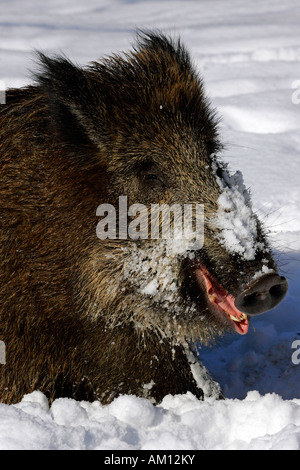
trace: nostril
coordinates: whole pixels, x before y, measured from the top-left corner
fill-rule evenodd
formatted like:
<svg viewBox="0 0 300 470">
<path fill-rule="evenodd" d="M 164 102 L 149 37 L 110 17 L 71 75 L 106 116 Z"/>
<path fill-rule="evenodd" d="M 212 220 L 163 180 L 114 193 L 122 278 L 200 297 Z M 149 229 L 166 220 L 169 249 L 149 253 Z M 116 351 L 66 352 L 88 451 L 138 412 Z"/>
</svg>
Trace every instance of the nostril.
<svg viewBox="0 0 300 470">
<path fill-rule="evenodd" d="M 278 284 L 271 287 L 269 291 L 272 296 L 275 297 L 281 297 L 283 294 L 283 296 L 286 294 L 287 288 L 285 284 L 285 283 L 281 284 Z"/>
<path fill-rule="evenodd" d="M 257 296 L 256 293 L 252 293 L 254 294 L 246 295 L 244 297 L 243 302 L 246 306 L 250 306 L 256 303 Z"/>
<path fill-rule="evenodd" d="M 235 305 L 240 311 L 249 315 L 256 315 L 267 311 L 279 304 L 286 294 L 288 286 L 286 279 L 275 274 L 271 274 L 262 277 L 251 285 L 243 292 L 236 297 L 235 301 Z"/>
</svg>

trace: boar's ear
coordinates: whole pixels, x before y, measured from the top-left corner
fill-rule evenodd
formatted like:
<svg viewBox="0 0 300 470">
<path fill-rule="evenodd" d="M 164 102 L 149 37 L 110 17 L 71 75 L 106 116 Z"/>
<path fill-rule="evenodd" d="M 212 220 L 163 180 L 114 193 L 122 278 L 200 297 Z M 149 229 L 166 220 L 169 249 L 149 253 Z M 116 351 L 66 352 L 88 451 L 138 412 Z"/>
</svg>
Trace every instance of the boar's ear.
<svg viewBox="0 0 300 470">
<path fill-rule="evenodd" d="M 105 110 L 105 106 L 101 101 L 100 90 L 100 86 L 89 77 L 88 73 L 81 68 L 76 66 L 64 57 L 50 58 L 39 52 L 38 54 L 42 67 L 42 71 L 35 76 L 39 84 L 49 98 L 51 118 L 58 133 L 63 140 L 71 144 L 98 144 Z"/>
</svg>

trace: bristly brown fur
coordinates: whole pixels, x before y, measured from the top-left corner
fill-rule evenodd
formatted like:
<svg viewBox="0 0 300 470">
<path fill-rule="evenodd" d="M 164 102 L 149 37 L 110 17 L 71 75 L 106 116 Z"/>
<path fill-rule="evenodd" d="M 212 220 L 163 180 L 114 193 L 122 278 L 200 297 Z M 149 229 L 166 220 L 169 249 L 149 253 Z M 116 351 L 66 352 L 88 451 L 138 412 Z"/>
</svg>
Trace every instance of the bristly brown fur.
<svg viewBox="0 0 300 470">
<path fill-rule="evenodd" d="M 208 215 L 216 210 L 220 190 L 212 173 L 212 155 L 221 148 L 217 131 L 217 119 L 205 95 L 202 81 L 192 66 L 189 54 L 179 41 L 172 41 L 160 34 L 140 33 L 135 47 L 129 54 L 115 55 L 82 69 L 63 57 L 50 58 L 40 53 L 41 70 L 35 76 L 36 84 L 20 90 L 7 90 L 7 104 L 0 107 L 0 339 L 6 343 L 6 365 L 0 365 L 0 401 L 8 403 L 18 402 L 24 394 L 39 389 L 51 399 L 64 396 L 107 403 L 120 393 L 133 393 L 159 402 L 166 394 L 191 392 L 200 398 L 204 395 L 193 377 L 185 351 L 187 341 L 193 338 L 206 343 L 224 331 L 223 326 L 209 316 L 204 302 L 199 313 L 181 288 L 188 278 L 179 257 L 172 258 L 164 271 L 158 269 L 167 246 L 156 242 L 135 242 L 128 240 L 99 240 L 96 236 L 96 209 L 101 202 L 117 205 L 119 195 L 128 195 L 128 204 L 139 202 L 149 206 L 153 202 L 177 203 L 198 202 L 204 204 Z M 238 271 L 238 261 L 228 254 L 208 229 L 202 256 L 229 291 L 235 292 L 238 277 L 231 274 Z M 158 295 L 155 299 L 140 292 L 146 276 L 140 265 L 147 266 L 149 281 L 157 275 Z M 162 182 L 154 187 L 145 181 L 145 169 L 150 167 L 164 175 Z M 166 300 L 164 279 L 166 274 L 177 287 L 171 300 Z M 248 271 L 254 272 L 258 265 L 248 263 Z M 220 259 L 228 271 L 220 270 Z"/>
</svg>

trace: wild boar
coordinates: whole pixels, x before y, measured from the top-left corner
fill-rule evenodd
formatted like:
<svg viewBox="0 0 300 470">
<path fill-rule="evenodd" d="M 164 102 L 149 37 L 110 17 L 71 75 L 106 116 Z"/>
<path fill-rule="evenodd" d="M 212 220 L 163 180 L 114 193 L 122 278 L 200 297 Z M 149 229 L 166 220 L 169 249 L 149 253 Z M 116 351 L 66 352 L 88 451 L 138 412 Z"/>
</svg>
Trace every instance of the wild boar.
<svg viewBox="0 0 300 470">
<path fill-rule="evenodd" d="M 287 280 L 280 276 L 262 225 L 252 209 L 250 198 L 239 172 L 232 174 L 221 159 L 222 144 L 218 129 L 218 118 L 205 93 L 203 82 L 180 40 L 171 39 L 160 33 L 138 33 L 136 44 L 129 53 L 114 55 L 84 67 L 72 64 L 67 58 L 39 55 L 40 66 L 32 85 L 25 88 L 8 90 L 0 114 L 0 339 L 5 346 L 5 364 L 1 364 L 0 401 L 12 404 L 33 390 L 41 390 L 50 399 L 64 397 L 108 403 L 120 394 L 135 394 L 159 403 L 165 395 L 191 392 L 201 399 L 206 394 L 223 395 L 193 355 L 193 343 L 211 344 L 215 338 L 229 331 L 246 334 L 249 324 L 249 316 L 269 310 L 281 301 L 287 291 Z M 150 218 L 129 236 L 128 224 L 136 220 L 133 208 L 176 207 L 184 208 L 189 204 L 203 206 L 203 240 L 197 246 L 189 235 L 180 239 L 158 236 L 165 216 L 157 217 L 159 230 L 154 237 L 149 236 Z M 106 222 L 107 236 L 98 235 Z M 102 219 L 113 208 L 111 220 Z M 125 214 L 120 203 L 120 197 L 127 208 Z M 175 223 L 174 213 L 169 214 L 171 223 Z M 191 215 L 194 222 L 202 217 Z"/>
</svg>

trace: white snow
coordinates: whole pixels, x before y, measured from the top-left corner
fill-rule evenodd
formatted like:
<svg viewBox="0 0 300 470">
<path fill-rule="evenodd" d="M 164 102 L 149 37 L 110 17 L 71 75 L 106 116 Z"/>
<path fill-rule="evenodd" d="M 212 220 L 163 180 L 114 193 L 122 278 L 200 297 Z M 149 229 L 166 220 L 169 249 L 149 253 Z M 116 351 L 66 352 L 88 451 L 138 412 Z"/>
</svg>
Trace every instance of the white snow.
<svg viewBox="0 0 300 470">
<path fill-rule="evenodd" d="M 275 394 L 260 395 L 257 391 L 250 391 L 244 400 L 230 399 L 223 401 L 208 400 L 204 402 L 199 401 L 190 393 L 175 396 L 167 395 L 160 406 L 154 406 L 146 399 L 123 395 L 114 400 L 110 405 L 103 406 L 98 402 L 91 403 L 79 402 L 66 398 L 56 399 L 50 410 L 44 395 L 40 392 L 34 392 L 24 397 L 21 403 L 9 406 L 0 404 L 0 449 L 49 450 L 57 449 L 64 450 L 74 449 L 87 450 L 93 449 L 110 450 L 168 450 L 243 449 L 260 450 L 299 449 L 300 441 L 300 400 L 296 399 L 288 401 Z"/>
<path fill-rule="evenodd" d="M 246 2 L 241 0 L 105 0 L 47 0 L 2 0 L 0 23 L 0 80 L 8 86 L 20 86 L 30 82 L 29 69 L 35 68 L 33 48 L 49 53 L 64 52 L 70 59 L 82 64 L 115 51 L 129 49 L 135 27 L 163 29 L 167 33 L 180 33 L 204 79 L 212 102 L 222 116 L 221 131 L 227 147 L 224 156 L 233 172 L 239 170 L 243 173 L 246 187 L 251 187 L 252 209 L 263 220 L 270 232 L 270 238 L 283 273 L 289 280 L 289 291 L 284 302 L 273 311 L 254 318 L 248 335 L 225 337 L 215 349 L 199 349 L 200 358 L 224 391 L 227 400 L 200 402 L 190 394 L 166 397 L 160 406 L 155 407 L 147 400 L 131 396 L 121 396 L 108 406 L 65 399 L 55 400 L 50 410 L 44 396 L 38 391 L 26 397 L 17 405 L 0 405 L 0 449 L 7 449 L 233 449 L 300 449 L 300 366 L 292 357 L 298 357 L 292 345 L 300 338 L 300 262 L 300 187 L 299 183 L 300 125 L 299 83 L 300 77 L 300 6 L 298 0 L 271 0 Z M 148 289 L 155 294 L 155 285 Z"/>
<path fill-rule="evenodd" d="M 250 195 L 245 187 L 242 175 L 239 170 L 231 176 L 225 167 L 222 172 L 222 178 L 215 175 L 216 179 L 221 190 L 221 194 L 218 199 L 218 210 L 215 216 L 211 218 L 211 222 L 219 231 L 216 237 L 218 238 L 220 243 L 225 247 L 228 252 L 237 253 L 247 260 L 254 260 L 257 249 L 263 249 L 263 245 L 257 241 L 257 223 L 253 213 Z"/>
</svg>

